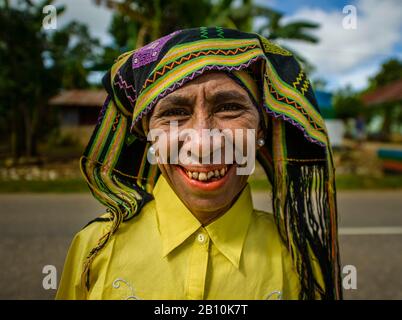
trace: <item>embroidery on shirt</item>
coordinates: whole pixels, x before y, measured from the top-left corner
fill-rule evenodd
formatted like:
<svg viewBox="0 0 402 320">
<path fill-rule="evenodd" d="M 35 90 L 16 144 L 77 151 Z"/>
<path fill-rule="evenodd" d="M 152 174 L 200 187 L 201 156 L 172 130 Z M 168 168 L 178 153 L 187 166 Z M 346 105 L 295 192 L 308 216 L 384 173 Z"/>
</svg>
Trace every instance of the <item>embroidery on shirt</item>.
<svg viewBox="0 0 402 320">
<path fill-rule="evenodd" d="M 112 284 L 113 288 L 118 289 L 120 288 L 120 284 L 121 282 L 125 284 L 127 286 L 131 293 L 132 294 L 128 296 L 123 300 L 141 300 L 140 298 L 135 295 L 135 291 L 131 284 L 127 281 L 121 278 L 118 278 L 114 280 Z"/>
<path fill-rule="evenodd" d="M 265 300 L 273 300 L 275 299 L 271 299 L 271 297 L 275 297 L 276 295 L 277 299 L 276 300 L 282 300 L 282 292 L 280 291 L 274 291 L 270 293 L 266 296 Z"/>
</svg>

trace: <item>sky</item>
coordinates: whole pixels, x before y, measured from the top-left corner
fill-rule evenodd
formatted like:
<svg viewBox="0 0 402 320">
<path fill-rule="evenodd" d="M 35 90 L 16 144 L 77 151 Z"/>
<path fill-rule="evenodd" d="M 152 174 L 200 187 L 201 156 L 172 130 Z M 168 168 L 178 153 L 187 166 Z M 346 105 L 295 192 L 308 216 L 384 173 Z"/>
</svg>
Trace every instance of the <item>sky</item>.
<svg viewBox="0 0 402 320">
<path fill-rule="evenodd" d="M 333 91 L 349 86 L 356 90 L 365 89 L 369 77 L 375 75 L 384 61 L 392 57 L 402 58 L 402 0 L 299 0 L 254 0 L 259 4 L 275 9 L 284 14 L 283 22 L 306 20 L 320 23 L 320 28 L 312 32 L 320 41 L 316 44 L 311 44 L 295 41 L 282 41 L 281 44 L 297 51 L 316 68 L 311 77 L 323 79 L 327 82 L 326 90 Z M 59 18 L 58 23 L 62 25 L 72 20 L 77 20 L 87 24 L 92 35 L 99 38 L 104 45 L 112 41 L 107 31 L 111 20 L 112 12 L 106 8 L 97 6 L 90 0 L 56 0 L 56 4 L 66 4 L 66 12 Z M 342 12 L 345 6 L 352 6 L 356 13 L 355 28 L 344 27 L 344 22 L 350 22 L 351 11 Z"/>
</svg>

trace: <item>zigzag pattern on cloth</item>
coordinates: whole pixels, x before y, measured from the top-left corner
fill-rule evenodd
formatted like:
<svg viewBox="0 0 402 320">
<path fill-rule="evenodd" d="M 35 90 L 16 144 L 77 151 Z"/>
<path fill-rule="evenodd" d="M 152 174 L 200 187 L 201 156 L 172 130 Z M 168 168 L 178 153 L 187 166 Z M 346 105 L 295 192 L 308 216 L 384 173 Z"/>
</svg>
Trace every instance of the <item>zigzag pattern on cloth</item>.
<svg viewBox="0 0 402 320">
<path fill-rule="evenodd" d="M 206 39 L 208 39 L 208 28 L 206 27 L 200 27 L 200 37 Z"/>
<path fill-rule="evenodd" d="M 325 132 L 325 130 L 316 124 L 316 123 L 309 115 L 304 109 L 303 107 L 298 104 L 293 100 L 285 96 L 281 96 L 273 87 L 272 83 L 268 77 L 266 77 L 268 88 L 269 88 L 269 92 L 273 94 L 275 99 L 279 101 L 284 101 L 289 105 L 293 106 L 302 113 L 309 122 L 316 130 Z"/>
<path fill-rule="evenodd" d="M 222 27 L 216 27 L 217 34 L 219 38 L 225 38 L 224 36 L 224 32 Z"/>
<path fill-rule="evenodd" d="M 308 89 L 310 85 L 310 83 L 308 79 L 307 78 L 304 82 L 304 83 L 301 89 L 301 92 L 304 96 L 304 94 Z"/>
<path fill-rule="evenodd" d="M 285 56 L 292 56 L 292 53 L 284 49 L 265 38 L 260 36 L 259 37 L 264 47 L 264 51 L 267 53 L 270 53 Z"/>
<path fill-rule="evenodd" d="M 96 124 L 99 125 L 103 118 L 104 118 L 106 111 L 108 105 L 111 99 L 111 97 L 112 96 L 108 95 L 102 107 L 100 112 L 99 113 Z"/>
<path fill-rule="evenodd" d="M 117 74 L 117 78 L 116 76 L 115 79 L 114 85 L 117 85 L 119 88 L 124 90 L 126 94 L 126 96 L 131 103 L 134 104 L 136 99 L 136 91 L 133 85 L 130 84 L 130 85 L 124 80 L 119 71 Z M 133 96 L 127 91 L 131 90 L 133 95 Z"/>
<path fill-rule="evenodd" d="M 326 147 L 326 144 L 309 136 L 309 135 L 306 131 L 298 122 L 291 118 L 283 114 L 273 111 L 267 107 L 265 105 L 265 109 L 267 113 L 277 119 L 280 119 L 285 121 L 288 122 L 296 127 L 303 132 L 303 136 L 309 141 L 322 147 Z M 286 160 L 288 160 L 287 157 Z"/>
<path fill-rule="evenodd" d="M 304 93 L 308 90 L 310 83 L 305 74 L 302 69 L 299 74 L 296 78 L 292 85 L 297 90 L 302 94 L 304 95 Z"/>
<path fill-rule="evenodd" d="M 222 70 L 231 72 L 233 71 L 237 71 L 248 68 L 252 64 L 256 61 L 262 57 L 257 56 L 251 59 L 246 63 L 237 66 L 227 67 L 229 66 L 208 65 L 196 71 L 177 82 L 173 86 L 166 88 L 160 95 L 159 93 L 158 99 L 156 99 L 151 103 L 144 109 L 133 115 L 133 121 L 131 125 L 130 130 L 132 130 L 138 121 L 152 109 L 154 103 L 158 100 L 182 86 L 187 82 L 192 80 L 197 76 L 202 74 L 206 71 L 213 70 Z"/>
<path fill-rule="evenodd" d="M 169 64 L 162 67 L 162 70 L 158 70 L 154 72 L 152 79 L 147 79 L 144 84 L 142 89 L 145 89 L 149 85 L 155 82 L 157 79 L 165 74 L 167 70 L 172 70 L 175 66 L 180 65 L 184 62 L 194 58 L 196 58 L 202 55 L 206 56 L 209 55 L 217 55 L 221 54 L 226 56 L 231 55 L 235 55 L 239 52 L 243 53 L 249 50 L 256 48 L 258 46 L 255 44 L 240 48 L 223 50 L 221 49 L 213 50 L 201 51 L 194 53 L 190 53 L 189 55 L 181 57 L 179 60 L 176 60 Z"/>
<path fill-rule="evenodd" d="M 119 125 L 120 116 L 121 118 L 121 113 L 117 113 L 112 126 L 112 132 L 115 132 L 117 128 L 118 123 Z"/>
</svg>

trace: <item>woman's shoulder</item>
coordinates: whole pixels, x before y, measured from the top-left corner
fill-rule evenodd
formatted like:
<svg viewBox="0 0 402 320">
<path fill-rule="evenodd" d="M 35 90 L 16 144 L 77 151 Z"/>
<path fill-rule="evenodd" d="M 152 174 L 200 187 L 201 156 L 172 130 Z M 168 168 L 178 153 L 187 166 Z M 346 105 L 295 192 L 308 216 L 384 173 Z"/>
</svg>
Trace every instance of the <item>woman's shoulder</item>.
<svg viewBox="0 0 402 320">
<path fill-rule="evenodd" d="M 262 225 L 267 228 L 274 228 L 276 229 L 275 219 L 273 214 L 272 213 L 256 209 L 254 209 L 253 212 L 253 220 L 258 224 Z"/>
<path fill-rule="evenodd" d="M 253 215 L 252 221 L 250 227 L 249 233 L 256 237 L 260 239 L 265 239 L 264 243 L 272 249 L 274 247 L 278 248 L 281 251 L 286 247 L 283 242 L 277 225 L 276 219 L 273 213 L 268 212 L 254 209 L 252 217 Z"/>
<path fill-rule="evenodd" d="M 79 242 L 87 244 L 90 246 L 96 245 L 100 238 L 110 231 L 113 226 L 113 222 L 114 218 L 112 213 L 107 212 L 100 215 L 94 219 L 90 221 L 80 230 L 76 233 L 74 237 L 73 242 Z M 134 231 L 131 229 L 142 228 L 144 224 L 150 224 L 154 219 L 155 205 L 153 200 L 144 205 L 141 209 L 139 213 L 134 215 L 130 218 L 121 222 L 116 232 L 120 233 L 124 233 Z"/>
<path fill-rule="evenodd" d="M 107 212 L 100 215 L 87 223 L 79 230 L 74 234 L 70 244 L 70 248 L 69 251 L 86 251 L 86 249 L 96 244 L 100 237 L 106 233 L 107 233 L 111 225 L 112 217 L 110 213 Z"/>
</svg>

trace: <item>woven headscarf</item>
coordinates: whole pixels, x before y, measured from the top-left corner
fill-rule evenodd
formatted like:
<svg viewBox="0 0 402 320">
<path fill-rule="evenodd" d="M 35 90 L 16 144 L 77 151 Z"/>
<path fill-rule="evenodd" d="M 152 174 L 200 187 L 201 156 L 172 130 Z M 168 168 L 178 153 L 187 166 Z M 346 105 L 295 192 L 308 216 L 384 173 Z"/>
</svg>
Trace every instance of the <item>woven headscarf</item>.
<svg viewBox="0 0 402 320">
<path fill-rule="evenodd" d="M 327 132 L 309 81 L 298 63 L 292 54 L 257 34 L 246 33 L 230 29 L 202 27 L 174 32 L 151 43 L 142 48 L 122 54 L 102 80 L 108 95 L 89 143 L 81 160 L 81 169 L 94 196 L 107 207 L 110 217 L 111 228 L 99 241 L 97 246 L 88 254 L 83 273 L 83 287 L 90 288 L 90 267 L 97 254 L 114 234 L 120 224 L 141 213 L 141 208 L 152 199 L 152 191 L 160 172 L 156 165 L 151 165 L 147 160 L 147 153 L 151 143 L 146 140 L 146 119 L 160 99 L 200 75 L 208 71 L 221 71 L 227 73 L 247 90 L 254 99 L 261 115 L 267 143 L 257 151 L 257 159 L 263 167 L 272 187 L 273 214 L 283 241 L 289 249 L 299 276 L 301 285 L 300 299 L 341 299 L 341 292 L 337 232 L 337 215 L 333 160 Z"/>
</svg>

